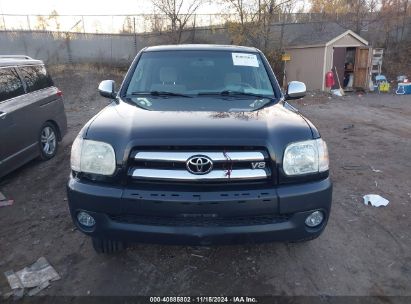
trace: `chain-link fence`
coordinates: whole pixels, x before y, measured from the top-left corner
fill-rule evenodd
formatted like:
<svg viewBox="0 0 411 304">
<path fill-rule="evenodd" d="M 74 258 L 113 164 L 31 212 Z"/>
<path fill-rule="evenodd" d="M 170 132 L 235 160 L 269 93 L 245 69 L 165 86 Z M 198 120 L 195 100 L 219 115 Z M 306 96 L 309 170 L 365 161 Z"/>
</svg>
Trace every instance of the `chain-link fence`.
<svg viewBox="0 0 411 304">
<path fill-rule="evenodd" d="M 144 33 L 156 31 L 165 31 L 171 28 L 170 20 L 166 15 L 158 14 L 118 15 L 22 15 L 18 15 L 4 14 L 0 16 L 0 30 L 8 30 L 13 31 L 17 30 L 32 31 L 46 31 L 86 33 Z M 196 14 L 189 16 L 180 15 L 181 19 L 187 19 L 186 27 L 205 27 L 222 25 L 229 20 L 235 21 L 235 16 L 227 14 Z"/>
</svg>

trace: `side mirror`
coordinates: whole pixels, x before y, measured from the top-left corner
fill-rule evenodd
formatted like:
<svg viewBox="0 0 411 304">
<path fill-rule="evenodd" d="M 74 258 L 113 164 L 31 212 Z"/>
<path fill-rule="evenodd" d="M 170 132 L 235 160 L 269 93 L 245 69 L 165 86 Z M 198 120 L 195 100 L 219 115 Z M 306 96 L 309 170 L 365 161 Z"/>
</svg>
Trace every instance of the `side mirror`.
<svg viewBox="0 0 411 304">
<path fill-rule="evenodd" d="M 103 80 L 99 85 L 98 90 L 101 96 L 108 98 L 114 98 L 116 97 L 115 86 L 115 81 L 111 80 Z"/>
<path fill-rule="evenodd" d="M 291 81 L 288 85 L 287 87 L 286 96 L 285 95 L 286 100 L 297 99 L 304 97 L 306 93 L 306 86 L 303 82 L 295 81 Z"/>
</svg>

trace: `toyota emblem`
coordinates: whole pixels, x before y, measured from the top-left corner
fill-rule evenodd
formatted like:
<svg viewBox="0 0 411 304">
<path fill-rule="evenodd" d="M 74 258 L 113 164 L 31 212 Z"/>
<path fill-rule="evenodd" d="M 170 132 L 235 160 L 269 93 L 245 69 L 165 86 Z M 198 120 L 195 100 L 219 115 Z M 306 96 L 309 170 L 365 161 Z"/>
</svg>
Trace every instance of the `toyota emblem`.
<svg viewBox="0 0 411 304">
<path fill-rule="evenodd" d="M 203 155 L 197 155 L 190 157 L 186 162 L 186 167 L 189 172 L 193 174 L 200 175 L 209 173 L 212 169 L 213 168 L 213 164 L 212 160 L 208 157 Z"/>
</svg>

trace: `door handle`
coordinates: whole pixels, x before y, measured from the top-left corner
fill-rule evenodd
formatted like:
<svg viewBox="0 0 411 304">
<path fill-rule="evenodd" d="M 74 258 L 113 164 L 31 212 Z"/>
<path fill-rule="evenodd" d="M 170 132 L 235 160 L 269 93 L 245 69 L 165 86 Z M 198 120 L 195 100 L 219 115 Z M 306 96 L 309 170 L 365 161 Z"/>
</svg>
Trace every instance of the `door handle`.
<svg viewBox="0 0 411 304">
<path fill-rule="evenodd" d="M 5 119 L 7 114 L 7 113 L 4 112 L 0 112 L 0 119 Z"/>
</svg>

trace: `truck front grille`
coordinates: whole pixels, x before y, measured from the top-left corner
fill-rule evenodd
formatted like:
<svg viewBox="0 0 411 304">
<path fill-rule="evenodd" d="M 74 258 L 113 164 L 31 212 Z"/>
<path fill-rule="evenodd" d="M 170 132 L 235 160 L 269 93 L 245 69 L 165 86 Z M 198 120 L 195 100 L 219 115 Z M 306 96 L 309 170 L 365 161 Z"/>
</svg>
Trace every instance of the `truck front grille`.
<svg viewBox="0 0 411 304">
<path fill-rule="evenodd" d="M 114 221 L 122 223 L 157 226 L 186 226 L 199 227 L 220 226 L 224 226 L 228 227 L 233 226 L 239 226 L 262 225 L 278 223 L 284 222 L 288 220 L 289 216 L 275 215 L 245 216 L 237 217 L 204 217 L 190 216 L 168 217 L 133 215 L 127 214 L 129 215 L 113 215 L 109 217 Z"/>
<path fill-rule="evenodd" d="M 237 149 L 223 150 L 180 150 L 147 150 L 133 151 L 130 158 L 130 164 L 128 172 L 129 177 L 133 180 L 173 182 L 222 182 L 261 181 L 268 180 L 271 176 L 270 162 L 266 151 L 262 150 L 241 150 Z"/>
</svg>

